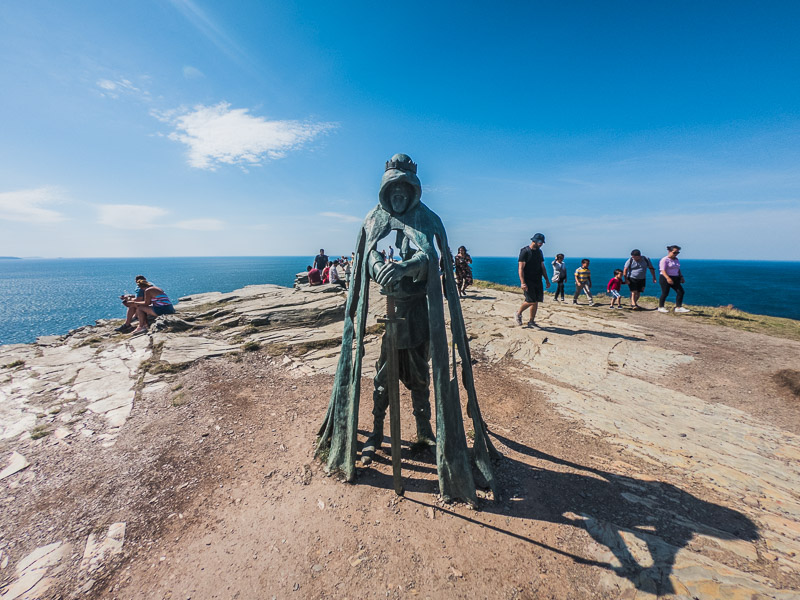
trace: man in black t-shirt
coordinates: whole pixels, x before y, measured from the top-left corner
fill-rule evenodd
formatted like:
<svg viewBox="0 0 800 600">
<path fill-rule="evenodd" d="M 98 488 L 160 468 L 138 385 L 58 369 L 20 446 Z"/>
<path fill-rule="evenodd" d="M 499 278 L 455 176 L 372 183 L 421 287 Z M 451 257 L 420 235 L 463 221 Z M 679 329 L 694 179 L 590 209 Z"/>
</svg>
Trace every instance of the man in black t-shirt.
<svg viewBox="0 0 800 600">
<path fill-rule="evenodd" d="M 543 301 L 543 294 L 542 277 L 546 283 L 547 289 L 551 286 L 544 263 L 543 253 L 540 249 L 545 242 L 545 236 L 541 233 L 536 233 L 531 239 L 530 245 L 522 248 L 519 255 L 518 264 L 518 271 L 522 289 L 524 293 L 525 299 L 519 310 L 515 314 L 515 322 L 522 327 L 522 313 L 530 307 L 530 318 L 528 322 L 528 327 L 536 327 L 535 318 L 539 302 Z"/>
<path fill-rule="evenodd" d="M 320 249 L 319 254 L 315 256 L 313 266 L 320 271 L 321 271 L 328 265 L 329 261 L 328 257 L 324 253 L 324 249 Z"/>
</svg>

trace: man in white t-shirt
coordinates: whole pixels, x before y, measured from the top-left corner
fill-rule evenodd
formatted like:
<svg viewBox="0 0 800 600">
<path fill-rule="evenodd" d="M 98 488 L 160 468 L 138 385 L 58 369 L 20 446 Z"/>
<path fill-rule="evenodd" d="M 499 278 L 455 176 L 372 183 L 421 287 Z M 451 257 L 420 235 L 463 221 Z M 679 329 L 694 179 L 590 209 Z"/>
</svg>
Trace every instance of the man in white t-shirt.
<svg viewBox="0 0 800 600">
<path fill-rule="evenodd" d="M 338 273 L 339 261 L 335 260 L 332 264 L 330 268 L 329 273 L 330 283 L 333 284 L 338 285 L 343 288 L 347 288 L 345 282 L 341 279 Z"/>
</svg>

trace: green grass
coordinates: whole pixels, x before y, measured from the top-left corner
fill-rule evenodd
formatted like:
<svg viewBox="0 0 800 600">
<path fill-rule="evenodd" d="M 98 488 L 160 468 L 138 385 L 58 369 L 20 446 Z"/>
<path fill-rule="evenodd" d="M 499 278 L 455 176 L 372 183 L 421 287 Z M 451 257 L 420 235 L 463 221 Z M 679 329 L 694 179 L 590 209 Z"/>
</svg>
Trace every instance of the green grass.
<svg viewBox="0 0 800 600">
<path fill-rule="evenodd" d="M 4 368 L 12 369 L 14 368 L 21 367 L 25 365 L 25 361 L 23 360 L 17 360 L 12 362 L 5 365 L 4 364 Z"/>
<path fill-rule="evenodd" d="M 51 433 L 47 425 L 40 425 L 33 428 L 31 432 L 31 439 L 36 440 L 45 437 Z"/>
<path fill-rule="evenodd" d="M 481 280 L 473 280 L 473 287 L 481 289 L 489 289 L 494 290 L 514 293 L 522 295 L 523 291 L 519 286 L 509 286 Z"/>
<path fill-rule="evenodd" d="M 250 352 L 259 350 L 261 346 L 259 342 L 255 341 L 249 341 L 242 345 L 242 350 L 246 352 Z"/>
<path fill-rule="evenodd" d="M 295 344 L 277 343 L 270 344 L 266 346 L 267 353 L 273 356 L 287 355 L 301 356 L 306 354 L 311 351 L 334 347 L 338 347 L 341 343 L 341 338 L 330 338 L 326 339 L 316 340 Z"/>
<path fill-rule="evenodd" d="M 77 347 L 81 347 L 90 346 L 95 347 L 101 344 L 103 340 L 102 338 L 96 336 L 92 336 L 84 340 L 77 345 Z"/>
</svg>

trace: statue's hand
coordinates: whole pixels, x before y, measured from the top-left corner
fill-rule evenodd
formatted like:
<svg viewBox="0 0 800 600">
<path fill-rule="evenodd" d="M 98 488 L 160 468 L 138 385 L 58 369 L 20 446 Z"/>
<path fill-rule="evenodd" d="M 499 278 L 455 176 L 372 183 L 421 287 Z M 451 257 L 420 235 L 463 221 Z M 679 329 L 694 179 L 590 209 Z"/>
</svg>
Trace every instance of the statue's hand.
<svg viewBox="0 0 800 600">
<path fill-rule="evenodd" d="M 378 269 L 375 278 L 376 282 L 383 287 L 390 285 L 400 280 L 405 274 L 407 269 L 407 265 L 403 263 L 392 262 L 388 262 Z"/>
</svg>

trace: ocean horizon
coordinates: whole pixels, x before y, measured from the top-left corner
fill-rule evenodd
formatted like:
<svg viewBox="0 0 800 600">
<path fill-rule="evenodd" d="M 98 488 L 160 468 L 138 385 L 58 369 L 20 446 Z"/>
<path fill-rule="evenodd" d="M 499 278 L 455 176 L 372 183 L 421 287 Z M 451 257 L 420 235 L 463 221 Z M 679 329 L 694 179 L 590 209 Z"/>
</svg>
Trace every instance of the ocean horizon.
<svg viewBox="0 0 800 600">
<path fill-rule="evenodd" d="M 304 271 L 314 256 L 235 257 L 107 258 L 0 258 L 0 344 L 29 343 L 44 335 L 61 335 L 100 319 L 124 318 L 125 311 L 119 300 L 119 295 L 135 292 L 134 277 L 140 273 L 162 288 L 174 302 L 185 296 L 212 291 L 229 292 L 247 285 L 274 284 L 291 287 L 296 273 Z M 800 294 L 800 261 L 745 261 L 682 259 L 687 305 L 723 306 L 732 305 L 747 312 L 800 320 L 800 305 L 791 301 Z M 473 278 L 514 286 L 519 285 L 516 257 L 473 257 Z M 627 258 L 590 258 L 594 292 L 602 298 L 615 268 L 621 268 Z M 571 275 L 579 265 L 580 258 L 566 258 L 569 277 L 565 288 L 568 295 L 575 291 Z M 659 286 L 648 280 L 645 295 L 659 295 Z M 546 256 L 545 261 L 549 271 L 553 257 Z M 658 257 L 651 257 L 656 268 Z"/>
</svg>

